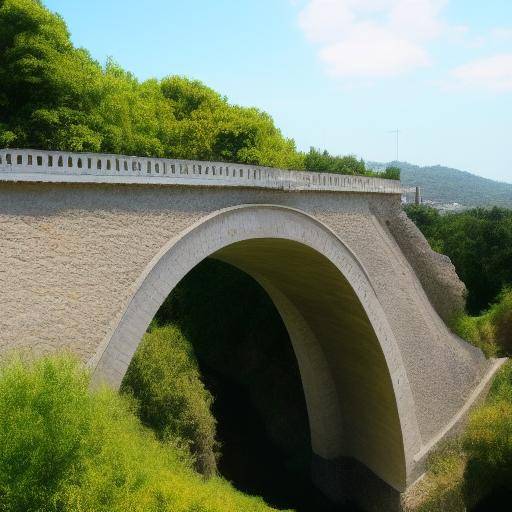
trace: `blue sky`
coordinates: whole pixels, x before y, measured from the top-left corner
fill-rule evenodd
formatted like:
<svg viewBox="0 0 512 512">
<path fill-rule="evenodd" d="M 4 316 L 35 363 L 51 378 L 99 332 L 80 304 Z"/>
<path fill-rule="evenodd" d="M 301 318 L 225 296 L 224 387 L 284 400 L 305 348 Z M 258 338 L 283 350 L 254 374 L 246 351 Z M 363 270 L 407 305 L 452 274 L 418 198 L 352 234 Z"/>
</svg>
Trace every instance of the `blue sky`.
<svg viewBox="0 0 512 512">
<path fill-rule="evenodd" d="M 141 79 L 179 74 L 199 79 L 228 97 L 231 102 L 248 106 L 256 106 L 270 113 L 285 135 L 294 138 L 299 148 L 320 147 L 338 154 L 354 154 L 368 160 L 387 161 L 395 159 L 395 140 L 391 130 L 400 129 L 399 158 L 419 165 L 442 164 L 470 171 L 489 178 L 512 182 L 512 0 L 303 0 L 143 0 L 45 0 L 46 6 L 64 16 L 76 45 L 85 47 L 102 63 L 110 56 Z"/>
</svg>

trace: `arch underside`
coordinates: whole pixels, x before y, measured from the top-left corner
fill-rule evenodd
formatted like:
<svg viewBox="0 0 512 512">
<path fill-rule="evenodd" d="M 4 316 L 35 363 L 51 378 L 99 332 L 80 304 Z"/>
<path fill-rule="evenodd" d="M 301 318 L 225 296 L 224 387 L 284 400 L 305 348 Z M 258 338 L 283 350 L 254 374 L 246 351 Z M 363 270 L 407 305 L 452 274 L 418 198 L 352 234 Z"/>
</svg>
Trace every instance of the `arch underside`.
<svg viewBox="0 0 512 512">
<path fill-rule="evenodd" d="M 135 293 L 96 361 L 95 376 L 118 386 L 143 334 L 159 307 L 178 282 L 198 263 L 209 256 L 233 265 L 251 275 L 265 288 L 281 315 L 290 335 L 300 370 L 308 411 L 313 452 L 324 459 L 333 460 L 342 457 L 352 457 L 361 462 L 396 490 L 404 490 L 414 454 L 419 450 L 420 440 L 411 393 L 398 349 L 365 272 L 348 249 L 331 231 L 306 214 L 284 207 L 247 205 L 228 209 L 209 216 L 169 243 L 155 258 L 137 284 Z"/>
</svg>

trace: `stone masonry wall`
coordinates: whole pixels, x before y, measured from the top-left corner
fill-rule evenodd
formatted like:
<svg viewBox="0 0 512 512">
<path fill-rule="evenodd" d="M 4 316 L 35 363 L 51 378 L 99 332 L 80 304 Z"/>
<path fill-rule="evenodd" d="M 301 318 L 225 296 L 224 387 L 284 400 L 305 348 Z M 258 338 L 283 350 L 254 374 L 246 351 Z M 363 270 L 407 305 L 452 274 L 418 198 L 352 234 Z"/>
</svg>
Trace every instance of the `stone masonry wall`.
<svg viewBox="0 0 512 512">
<path fill-rule="evenodd" d="M 480 352 L 451 335 L 432 307 L 411 263 L 415 259 L 414 245 L 423 243 L 417 233 L 405 243 L 395 234 L 401 221 L 397 211 L 399 196 L 357 193 L 297 192 L 235 188 L 165 187 L 142 185 L 92 185 L 0 183 L 0 292 L 2 312 L 0 316 L 0 353 L 4 354 L 13 349 L 29 348 L 37 353 L 46 353 L 64 348 L 71 349 L 86 361 L 94 356 L 98 346 L 104 341 L 135 289 L 139 277 L 161 248 L 172 239 L 209 214 L 223 208 L 244 204 L 278 204 L 300 209 L 324 223 L 349 247 L 366 270 L 399 345 L 416 403 L 422 404 L 417 413 L 423 440 L 428 441 L 465 401 L 485 370 L 486 364 Z M 436 288 L 437 260 L 424 258 L 422 272 L 433 277 L 431 287 Z M 455 297 L 460 291 L 460 283 L 451 277 L 440 287 L 441 295 L 448 290 Z M 390 218 L 390 232 L 386 227 Z"/>
</svg>

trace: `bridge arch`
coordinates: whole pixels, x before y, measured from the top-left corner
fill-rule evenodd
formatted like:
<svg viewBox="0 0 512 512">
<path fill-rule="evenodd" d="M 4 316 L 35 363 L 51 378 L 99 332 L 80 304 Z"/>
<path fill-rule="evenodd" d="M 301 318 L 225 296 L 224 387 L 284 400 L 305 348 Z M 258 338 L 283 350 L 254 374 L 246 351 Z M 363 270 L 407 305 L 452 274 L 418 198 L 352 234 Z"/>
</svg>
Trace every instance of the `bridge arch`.
<svg viewBox="0 0 512 512">
<path fill-rule="evenodd" d="M 165 245 L 154 258 L 134 285 L 130 300 L 90 364 L 94 369 L 94 380 L 105 380 L 115 387 L 119 386 L 134 353 L 150 322 L 163 302 L 180 280 L 204 258 L 213 257 L 234 265 L 255 278 L 265 289 L 276 306 L 288 330 L 298 362 L 309 416 L 313 454 L 326 461 L 349 457 L 362 463 L 393 488 L 401 492 L 406 488 L 421 442 L 413 397 L 399 348 L 366 271 L 351 251 L 327 226 L 300 210 L 282 206 L 249 204 L 224 209 L 204 217 Z"/>
</svg>

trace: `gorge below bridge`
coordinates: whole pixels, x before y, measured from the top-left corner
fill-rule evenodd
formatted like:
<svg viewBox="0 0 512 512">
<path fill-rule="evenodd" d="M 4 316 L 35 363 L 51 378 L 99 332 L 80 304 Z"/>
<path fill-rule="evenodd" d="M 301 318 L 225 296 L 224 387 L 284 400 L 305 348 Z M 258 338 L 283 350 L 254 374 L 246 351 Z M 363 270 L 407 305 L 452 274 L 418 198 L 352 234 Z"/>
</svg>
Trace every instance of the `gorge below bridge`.
<svg viewBox="0 0 512 512">
<path fill-rule="evenodd" d="M 91 367 L 94 379 L 118 388 L 139 342 L 158 309 L 179 281 L 206 257 L 225 261 L 250 275 L 265 289 L 284 321 L 296 355 L 308 411 L 313 456 L 312 473 L 316 485 L 333 500 L 353 499 L 367 510 L 399 510 L 403 495 L 422 474 L 426 457 L 439 441 L 459 428 L 471 406 L 481 398 L 500 362 L 485 359 L 481 352 L 450 332 L 444 323 L 464 306 L 465 289 L 448 258 L 433 252 L 422 235 L 401 209 L 401 196 L 404 191 L 399 182 L 375 178 L 280 170 L 249 165 L 32 150 L 0 150 L 0 354 L 28 349 L 39 355 L 69 348 Z"/>
</svg>

